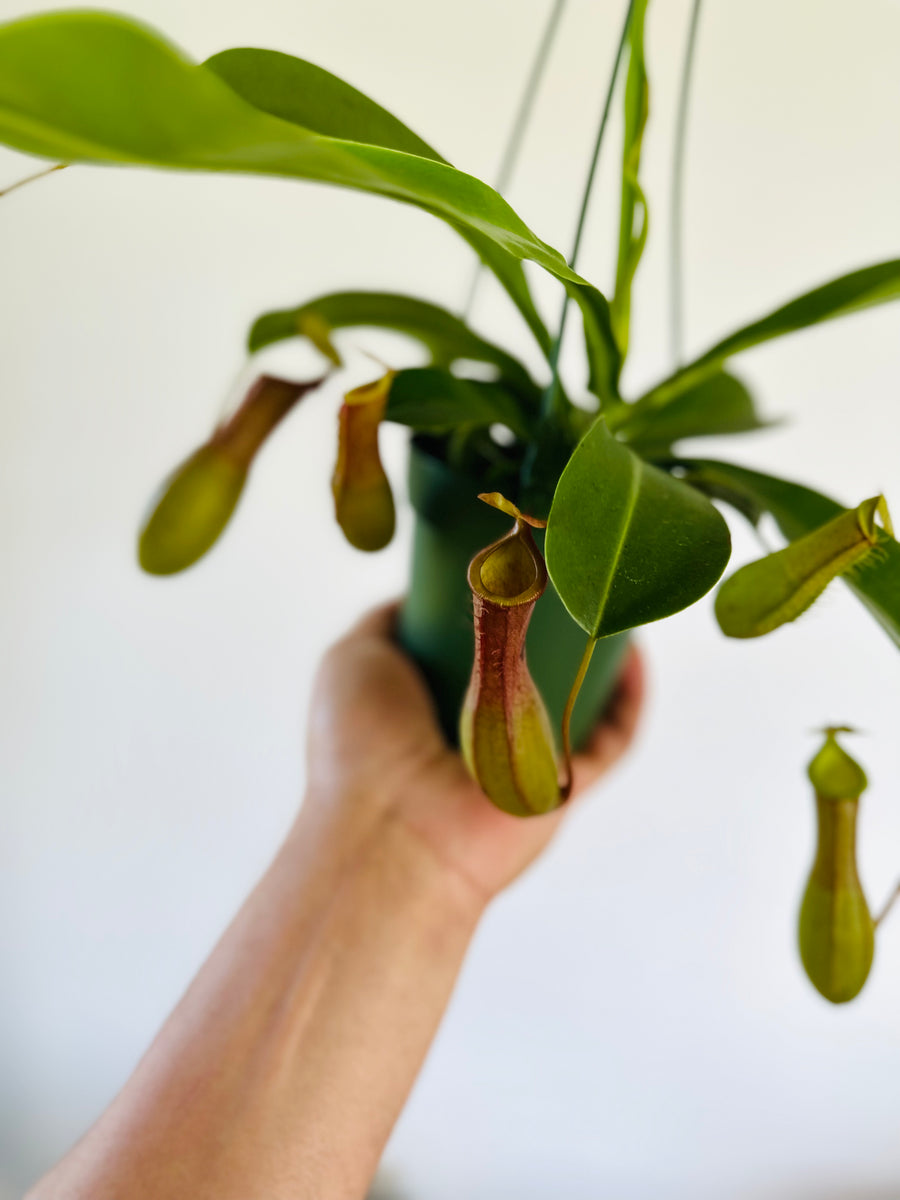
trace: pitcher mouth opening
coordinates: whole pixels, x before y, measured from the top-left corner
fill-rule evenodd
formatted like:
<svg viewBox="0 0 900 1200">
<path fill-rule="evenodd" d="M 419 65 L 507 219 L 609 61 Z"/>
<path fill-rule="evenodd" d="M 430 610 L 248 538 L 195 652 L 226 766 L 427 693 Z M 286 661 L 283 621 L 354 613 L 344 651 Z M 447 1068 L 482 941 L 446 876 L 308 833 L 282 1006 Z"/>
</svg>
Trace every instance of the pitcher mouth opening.
<svg viewBox="0 0 900 1200">
<path fill-rule="evenodd" d="M 523 522 L 517 522 L 515 528 L 503 538 L 484 549 L 471 561 L 468 576 L 471 589 L 483 599 L 502 607 L 514 607 L 534 603 L 547 587 L 547 572 L 529 529 Z"/>
</svg>

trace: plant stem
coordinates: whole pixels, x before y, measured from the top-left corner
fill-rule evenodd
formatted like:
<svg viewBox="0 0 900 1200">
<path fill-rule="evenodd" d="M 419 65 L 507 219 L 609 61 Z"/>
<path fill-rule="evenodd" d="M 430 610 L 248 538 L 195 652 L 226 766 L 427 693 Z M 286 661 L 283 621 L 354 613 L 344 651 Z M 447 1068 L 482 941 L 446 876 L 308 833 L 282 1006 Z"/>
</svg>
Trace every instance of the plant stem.
<svg viewBox="0 0 900 1200">
<path fill-rule="evenodd" d="M 590 163 L 582 194 L 581 206 L 577 223 L 569 264 L 574 270 L 578 258 L 602 143 L 608 121 L 611 103 L 636 0 L 629 0 L 628 6 L 617 48 L 612 70 L 605 96 Z M 568 312 L 569 297 L 568 290 L 564 296 L 559 321 L 557 335 L 551 351 L 550 362 L 552 375 L 550 383 L 543 397 L 543 419 L 551 418 L 556 405 L 559 386 L 559 360 Z"/>
<path fill-rule="evenodd" d="M 555 0 L 552 7 L 525 85 L 503 153 L 494 188 L 501 196 L 506 191 L 515 169 L 539 89 L 567 0 Z M 464 320 L 468 320 L 482 276 L 483 264 L 480 259 L 476 262 L 462 315 Z"/>
<path fill-rule="evenodd" d="M 598 640 L 592 636 L 588 642 L 578 668 L 575 679 L 567 699 L 562 719 L 562 737 L 565 777 L 561 788 L 563 799 L 567 799 L 572 787 L 572 755 L 570 731 L 571 717 Z"/>
<path fill-rule="evenodd" d="M 682 68 L 676 122 L 673 162 L 671 199 L 670 262 L 670 299 L 671 349 L 673 369 L 677 369 L 683 361 L 683 314 L 684 292 L 683 267 L 683 214 L 685 153 L 690 86 L 692 77 L 701 4 L 701 0 L 693 0 L 691 15 Z"/>
<path fill-rule="evenodd" d="M 0 198 L 8 195 L 21 187 L 45 177 L 53 173 L 66 168 L 70 164 L 64 163 L 58 163 L 24 178 L 8 186 L 4 189 L 0 190 Z"/>
</svg>

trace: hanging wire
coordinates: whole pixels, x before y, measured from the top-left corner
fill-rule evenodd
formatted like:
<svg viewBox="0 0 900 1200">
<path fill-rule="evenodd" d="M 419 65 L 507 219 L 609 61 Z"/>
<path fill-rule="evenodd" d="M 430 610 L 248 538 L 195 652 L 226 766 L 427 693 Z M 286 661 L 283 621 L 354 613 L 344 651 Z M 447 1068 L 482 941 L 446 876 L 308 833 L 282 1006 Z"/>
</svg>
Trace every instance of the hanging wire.
<svg viewBox="0 0 900 1200">
<path fill-rule="evenodd" d="M 612 100 L 636 1 L 629 0 L 597 131 L 590 164 L 583 191 L 581 205 L 569 262 L 570 267 L 575 268 L 579 253 L 602 143 L 608 121 Z M 543 406 L 543 417 L 549 417 L 555 405 L 559 381 L 559 359 L 567 319 L 569 296 L 567 291 L 563 299 L 557 334 L 550 354 L 551 381 L 544 395 Z"/>
<path fill-rule="evenodd" d="M 701 5 L 701 0 L 693 0 L 690 22 L 682 67 L 676 123 L 673 159 L 671 202 L 670 257 L 670 321 L 672 368 L 677 369 L 683 361 L 684 343 L 684 270 L 683 239 L 684 171 L 689 98 Z"/>
<path fill-rule="evenodd" d="M 567 1 L 555 0 L 553 4 L 525 85 L 504 150 L 493 188 L 502 196 L 508 187 L 516 166 L 538 93 Z M 463 311 L 463 319 L 469 319 L 481 279 L 484 265 L 480 259 L 476 262 Z"/>
</svg>

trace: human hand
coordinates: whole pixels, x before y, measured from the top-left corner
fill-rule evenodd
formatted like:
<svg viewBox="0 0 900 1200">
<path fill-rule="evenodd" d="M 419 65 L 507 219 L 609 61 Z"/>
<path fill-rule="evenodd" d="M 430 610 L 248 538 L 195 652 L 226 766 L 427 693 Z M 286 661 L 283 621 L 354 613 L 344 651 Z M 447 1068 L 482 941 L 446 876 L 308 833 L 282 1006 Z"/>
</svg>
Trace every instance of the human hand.
<svg viewBox="0 0 900 1200">
<path fill-rule="evenodd" d="M 413 834 L 436 860 L 463 878 L 485 903 L 520 874 L 549 843 L 575 799 L 608 772 L 630 746 L 640 715 L 645 690 L 641 656 L 633 644 L 627 653 L 615 693 L 586 750 L 573 757 L 573 792 L 567 804 L 544 816 L 521 818 L 507 815 L 489 803 L 439 729 L 428 688 L 415 666 L 392 640 L 399 606 L 393 603 L 370 612 L 325 654 L 314 688 L 309 729 L 309 807 L 329 810 L 341 820 L 366 829 L 397 821 Z"/>
</svg>

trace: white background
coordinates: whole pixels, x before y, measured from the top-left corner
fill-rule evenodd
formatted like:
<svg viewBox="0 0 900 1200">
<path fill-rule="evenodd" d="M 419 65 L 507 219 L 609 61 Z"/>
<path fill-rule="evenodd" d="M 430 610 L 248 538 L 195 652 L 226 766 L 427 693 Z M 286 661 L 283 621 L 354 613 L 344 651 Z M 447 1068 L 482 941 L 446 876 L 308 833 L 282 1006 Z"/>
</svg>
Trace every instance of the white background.
<svg viewBox="0 0 900 1200">
<path fill-rule="evenodd" d="M 134 563 L 134 529 L 160 477 L 207 433 L 242 364 L 242 336 L 256 313 L 341 287 L 399 288 L 456 307 L 472 271 L 469 251 L 433 218 L 374 198 L 296 183 L 75 168 L 0 201 L 0 1174 L 12 1196 L 69 1145 L 113 1094 L 277 845 L 303 792 L 302 729 L 312 670 L 322 649 L 363 606 L 403 589 L 410 516 L 388 552 L 370 560 L 345 547 L 331 521 L 328 490 L 337 395 L 314 399 L 297 411 L 266 451 L 227 539 L 201 567 L 169 582 L 142 577 Z M 652 669 L 651 699 L 638 753 L 572 820 L 550 855 L 492 909 L 478 935 L 446 1023 L 386 1158 L 399 1189 L 414 1200 L 657 1199 L 896 1200 L 900 1184 L 900 916 L 882 930 L 870 985 L 854 1005 L 832 1009 L 806 984 L 794 948 L 795 912 L 812 848 L 811 803 L 803 774 L 817 724 L 849 720 L 871 735 L 854 743 L 874 782 L 864 804 L 860 870 L 876 906 L 900 873 L 900 658 L 883 633 L 838 584 L 805 620 L 755 644 L 729 643 L 716 630 L 709 601 L 641 635 Z M 708 0 L 701 35 L 690 137 L 688 204 L 688 337 L 693 350 L 824 278 L 900 252 L 900 7 L 892 0 Z M 328 66 L 394 110 L 459 165 L 490 179 L 547 6 L 532 0 L 332 1 L 122 0 L 199 59 L 230 45 L 274 46 Z M 818 485 L 853 503 L 883 488 L 900 516 L 900 308 L 888 306 L 748 354 L 738 364 L 768 415 L 790 417 L 787 427 L 708 449 Z M 623 4 L 573 0 L 510 199 L 539 235 L 565 250 Z M 645 152 L 652 235 L 635 296 L 632 393 L 667 369 L 666 212 L 676 74 L 688 14 L 685 0 L 656 0 L 647 19 L 653 114 Z M 581 263 L 585 274 L 607 287 L 614 239 L 617 112 Z M 474 320 L 526 356 L 530 339 L 501 296 L 485 286 Z M 2 152 L 0 186 L 34 169 L 30 159 Z M 292 348 L 266 365 L 304 372 L 313 360 Z M 735 563 L 757 555 L 756 542 L 735 522 Z M 558 286 L 540 279 L 541 300 L 555 317 Z M 398 353 L 400 344 L 360 334 L 353 343 Z M 403 438 L 391 436 L 388 456 L 400 481 Z M 1 0 L 3 19 L 44 6 Z M 565 360 L 573 388 L 583 376 L 574 351 Z"/>
</svg>

